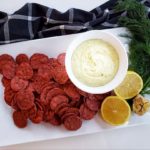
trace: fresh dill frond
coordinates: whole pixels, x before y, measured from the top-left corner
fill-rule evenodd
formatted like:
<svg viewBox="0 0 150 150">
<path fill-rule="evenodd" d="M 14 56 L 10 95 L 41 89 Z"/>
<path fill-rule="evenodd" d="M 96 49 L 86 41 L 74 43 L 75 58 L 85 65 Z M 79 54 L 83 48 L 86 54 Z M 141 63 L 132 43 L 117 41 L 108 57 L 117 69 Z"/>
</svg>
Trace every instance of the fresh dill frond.
<svg viewBox="0 0 150 150">
<path fill-rule="evenodd" d="M 144 83 L 143 90 L 142 88 L 141 94 L 150 94 L 150 21 L 147 15 L 148 13 L 144 5 L 139 2 L 135 0 L 119 0 L 118 3 L 115 8 L 116 11 L 126 11 L 127 15 L 125 16 L 121 16 L 119 20 L 120 27 L 121 26 L 126 27 L 131 33 L 131 38 L 129 46 L 129 69 L 134 71 L 140 74 L 143 79 Z"/>
<path fill-rule="evenodd" d="M 126 17 L 122 17 L 121 19 L 120 17 L 119 23 L 120 25 L 128 28 L 128 29 L 132 34 L 132 38 L 133 38 L 141 42 L 142 43 L 146 44 L 147 47 L 150 43 L 150 20 L 148 19 L 142 19 L 141 21 L 135 20 L 137 19 L 133 19 Z M 150 53 L 149 51 L 148 53 Z"/>
<path fill-rule="evenodd" d="M 150 87 L 149 89 L 150 85 L 150 77 L 148 77 L 143 87 L 143 89 L 141 93 L 142 94 L 150 94 Z"/>
<path fill-rule="evenodd" d="M 140 20 L 144 18 L 147 18 L 146 9 L 144 6 L 145 5 L 140 4 L 139 6 L 139 2 L 135 0 L 118 0 L 118 3 L 115 8 L 116 11 L 127 11 L 128 17 L 133 19 Z"/>
<path fill-rule="evenodd" d="M 145 51 L 146 45 L 140 42 L 135 40 L 136 39 L 132 39 L 132 40 L 129 46 L 130 47 L 129 56 L 129 63 L 130 61 L 129 65 L 130 63 L 129 68 L 131 70 L 133 70 L 140 74 L 140 76 L 143 78 L 144 84 L 149 76 L 150 78 L 150 55 L 148 55 Z"/>
</svg>

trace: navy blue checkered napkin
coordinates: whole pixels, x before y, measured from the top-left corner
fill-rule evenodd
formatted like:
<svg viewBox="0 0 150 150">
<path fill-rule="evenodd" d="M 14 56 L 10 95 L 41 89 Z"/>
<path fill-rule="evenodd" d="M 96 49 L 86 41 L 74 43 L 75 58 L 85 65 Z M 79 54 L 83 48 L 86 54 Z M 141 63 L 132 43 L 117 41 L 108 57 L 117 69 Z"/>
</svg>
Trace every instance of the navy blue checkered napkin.
<svg viewBox="0 0 150 150">
<path fill-rule="evenodd" d="M 126 15 L 126 13 L 124 12 L 115 12 L 113 9 L 117 2 L 117 0 L 111 0 L 98 7 L 88 12 L 83 10 L 72 8 L 63 13 L 55 9 L 49 8 L 45 6 L 34 3 L 28 3 L 22 7 L 22 8 L 10 15 L 6 13 L 2 12 L 0 12 L 0 44 L 5 44 L 9 43 L 22 41 L 42 38 L 56 36 L 60 35 L 64 35 L 82 32 L 89 30 L 96 29 L 103 29 L 119 27 L 117 23 L 118 19 L 121 15 Z M 143 3 L 148 7 L 150 7 L 150 0 L 142 0 L 142 4 Z"/>
</svg>

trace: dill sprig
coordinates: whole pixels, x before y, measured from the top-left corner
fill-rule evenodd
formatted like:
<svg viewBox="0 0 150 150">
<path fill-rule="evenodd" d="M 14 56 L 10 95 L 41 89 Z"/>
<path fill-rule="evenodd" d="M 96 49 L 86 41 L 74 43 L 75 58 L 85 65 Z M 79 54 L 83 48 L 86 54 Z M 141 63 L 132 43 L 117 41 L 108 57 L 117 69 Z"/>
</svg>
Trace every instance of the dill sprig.
<svg viewBox="0 0 150 150">
<path fill-rule="evenodd" d="M 128 18 L 137 19 L 135 20 L 140 20 L 144 18 L 147 18 L 147 12 L 144 5 L 140 4 L 138 1 L 134 0 L 118 0 L 118 3 L 115 8 L 116 11 L 127 11 L 128 17 Z"/>
<path fill-rule="evenodd" d="M 144 83 L 143 90 L 142 88 L 141 94 L 150 94 L 150 21 L 147 15 L 148 13 L 145 6 L 137 1 L 135 0 L 119 0 L 118 3 L 115 8 L 116 11 L 126 11 L 127 13 L 127 15 L 125 16 L 121 16 L 119 20 L 119 24 L 124 27 L 128 28 L 128 29 L 131 33 L 131 40 L 129 46 L 129 69 L 135 71 L 140 74 L 143 79 Z"/>
</svg>

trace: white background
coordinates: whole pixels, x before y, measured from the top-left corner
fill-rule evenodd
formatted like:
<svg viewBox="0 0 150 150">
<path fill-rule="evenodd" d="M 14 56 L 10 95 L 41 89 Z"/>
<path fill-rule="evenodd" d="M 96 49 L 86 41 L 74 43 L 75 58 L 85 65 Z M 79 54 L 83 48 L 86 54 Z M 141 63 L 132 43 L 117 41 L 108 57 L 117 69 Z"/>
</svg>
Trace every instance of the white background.
<svg viewBox="0 0 150 150">
<path fill-rule="evenodd" d="M 117 130 L 94 134 L 81 136 L 65 138 L 63 139 L 51 140 L 40 142 L 30 143 L 17 145 L 6 147 L 0 148 L 2 150 L 9 150 L 14 149 L 12 150 L 30 149 L 30 150 L 34 149 L 38 150 L 39 149 L 48 149 L 46 150 L 55 149 L 107 149 L 150 149 L 150 124 L 148 125 L 142 125 L 142 126 L 126 128 Z M 13 13 L 14 11 L 18 9 L 27 2 L 35 2 L 59 9 L 59 10 L 64 11 L 71 7 L 74 7 L 86 10 L 90 10 L 107 0 L 0 0 L 0 11 L 4 11 L 8 13 Z"/>
</svg>

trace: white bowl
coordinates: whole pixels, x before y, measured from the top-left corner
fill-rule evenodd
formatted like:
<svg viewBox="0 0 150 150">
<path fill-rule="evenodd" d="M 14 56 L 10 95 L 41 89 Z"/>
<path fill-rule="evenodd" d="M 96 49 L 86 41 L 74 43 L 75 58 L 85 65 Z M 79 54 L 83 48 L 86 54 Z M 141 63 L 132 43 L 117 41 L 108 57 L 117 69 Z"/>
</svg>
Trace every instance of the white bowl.
<svg viewBox="0 0 150 150">
<path fill-rule="evenodd" d="M 69 46 L 66 52 L 66 57 L 65 62 L 66 70 L 71 81 L 80 89 L 86 92 L 94 94 L 100 94 L 108 92 L 112 90 L 118 86 L 123 80 L 127 72 L 128 66 L 128 58 L 127 53 L 123 45 L 117 37 L 109 33 L 107 33 L 103 31 L 97 30 L 93 30 L 95 31 L 89 31 L 81 34 L 74 39 Z M 118 70 L 114 78 L 108 83 L 102 86 L 96 87 L 91 87 L 84 84 L 77 79 L 74 74 L 72 69 L 71 58 L 72 60 L 72 55 L 75 49 L 83 42 L 90 39 L 100 39 L 107 42 L 112 45 L 115 49 L 119 57 L 119 65 Z"/>
</svg>

